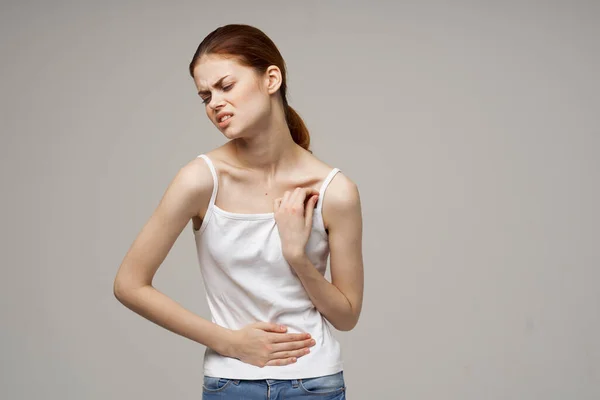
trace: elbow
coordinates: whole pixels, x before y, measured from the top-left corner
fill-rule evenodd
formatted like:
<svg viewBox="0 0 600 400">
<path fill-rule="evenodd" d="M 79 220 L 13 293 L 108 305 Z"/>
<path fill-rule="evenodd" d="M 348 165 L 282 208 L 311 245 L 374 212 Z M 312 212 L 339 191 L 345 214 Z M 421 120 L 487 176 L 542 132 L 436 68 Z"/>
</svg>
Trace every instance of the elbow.
<svg viewBox="0 0 600 400">
<path fill-rule="evenodd" d="M 143 287 L 152 285 L 152 279 L 146 279 L 133 271 L 132 272 L 130 267 L 125 269 L 123 264 L 122 264 L 113 281 L 113 294 L 115 298 L 122 302 L 122 300 L 131 297 L 132 293 L 136 292 Z"/>
<path fill-rule="evenodd" d="M 115 279 L 113 286 L 113 294 L 115 298 L 121 302 L 123 298 L 126 291 L 117 279 Z"/>
<path fill-rule="evenodd" d="M 339 331 L 346 332 L 352 330 L 354 326 L 348 325 L 339 325 L 334 327 Z"/>
<path fill-rule="evenodd" d="M 334 329 L 335 328 L 339 331 L 350 331 L 355 328 L 358 323 L 358 316 L 353 316 L 353 317 L 341 322 L 334 325 Z"/>
<path fill-rule="evenodd" d="M 114 281 L 113 286 L 113 294 L 118 301 L 122 304 L 128 308 L 131 308 L 137 300 L 138 298 L 139 291 L 146 287 L 152 287 L 152 283 L 138 282 L 132 282 L 132 280 L 125 280 L 121 278 L 117 277 Z"/>
<path fill-rule="evenodd" d="M 117 283 L 113 286 L 113 294 L 117 301 L 127 308 L 133 309 L 136 300 L 135 291 L 132 287 L 128 286 L 121 285 Z"/>
<path fill-rule="evenodd" d="M 352 324 L 347 324 L 334 326 L 338 331 L 342 331 L 345 332 L 350 331 L 357 325 L 354 323 Z"/>
<path fill-rule="evenodd" d="M 349 331 L 355 328 L 358 323 L 362 308 L 362 303 L 357 306 L 353 305 L 354 304 L 349 301 L 348 300 L 349 306 L 344 314 L 344 318 L 340 318 L 340 321 L 337 322 L 337 324 L 333 325 L 338 331 Z"/>
<path fill-rule="evenodd" d="M 135 290 L 135 287 L 140 287 L 140 285 L 136 286 L 123 282 L 123 280 L 117 277 L 113 284 L 113 294 L 117 300 L 124 304 L 125 299 Z"/>
</svg>

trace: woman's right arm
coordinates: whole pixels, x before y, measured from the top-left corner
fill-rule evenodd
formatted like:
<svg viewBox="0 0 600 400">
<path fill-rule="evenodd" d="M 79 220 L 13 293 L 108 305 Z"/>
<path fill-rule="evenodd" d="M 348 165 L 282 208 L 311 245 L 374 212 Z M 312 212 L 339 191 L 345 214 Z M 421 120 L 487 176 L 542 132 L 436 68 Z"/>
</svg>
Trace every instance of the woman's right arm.
<svg viewBox="0 0 600 400">
<path fill-rule="evenodd" d="M 253 365 L 286 365 L 295 362 L 296 358 L 307 354 L 307 349 L 314 346 L 309 336 L 301 333 L 288 333 L 277 324 L 265 321 L 258 321 L 238 330 L 231 330 L 214 323 L 191 312 L 152 286 L 153 277 L 177 239 L 192 217 L 200 215 L 200 208 L 208 206 L 213 188 L 213 179 L 209 167 L 203 159 L 196 158 L 178 171 L 175 177 L 168 187 L 159 204 L 127 252 L 120 266 L 115 279 L 113 289 L 115 297 L 128 308 L 147 319 L 173 332 L 204 345 L 223 355 L 236 358 Z"/>
<path fill-rule="evenodd" d="M 228 353 L 228 338 L 232 331 L 211 322 L 193 313 L 159 291 L 152 286 L 153 277 L 175 242 L 192 217 L 199 215 L 200 208 L 208 204 L 213 188 L 212 174 L 203 159 L 197 158 L 180 169 L 168 187 L 157 207 L 130 247 L 121 264 L 114 281 L 114 295 L 123 305 L 147 319 L 173 332 L 209 347 L 222 354 Z"/>
</svg>

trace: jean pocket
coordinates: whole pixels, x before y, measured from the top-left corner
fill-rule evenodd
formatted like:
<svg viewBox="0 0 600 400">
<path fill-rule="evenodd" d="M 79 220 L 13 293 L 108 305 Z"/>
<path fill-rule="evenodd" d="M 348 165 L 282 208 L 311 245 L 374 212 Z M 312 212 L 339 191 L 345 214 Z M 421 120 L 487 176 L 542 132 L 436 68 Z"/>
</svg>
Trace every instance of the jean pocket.
<svg viewBox="0 0 600 400">
<path fill-rule="evenodd" d="M 330 394 L 344 391 L 346 387 L 343 375 L 343 371 L 334 374 L 311 378 L 307 378 L 299 379 L 299 386 L 304 392 L 312 394 Z"/>
<path fill-rule="evenodd" d="M 214 377 L 204 375 L 203 382 L 203 389 L 208 392 L 215 392 L 224 390 L 228 386 L 229 386 L 233 379 Z"/>
</svg>

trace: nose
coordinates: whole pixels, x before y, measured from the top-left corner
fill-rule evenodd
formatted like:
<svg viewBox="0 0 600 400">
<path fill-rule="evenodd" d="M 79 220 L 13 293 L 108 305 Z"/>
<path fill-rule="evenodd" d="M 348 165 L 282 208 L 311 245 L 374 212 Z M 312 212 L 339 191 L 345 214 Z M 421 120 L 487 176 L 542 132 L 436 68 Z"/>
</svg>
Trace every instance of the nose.
<svg viewBox="0 0 600 400">
<path fill-rule="evenodd" d="M 212 96 L 212 97 L 209 103 L 209 107 L 214 110 L 223 106 L 224 105 L 224 101 L 216 96 Z"/>
</svg>

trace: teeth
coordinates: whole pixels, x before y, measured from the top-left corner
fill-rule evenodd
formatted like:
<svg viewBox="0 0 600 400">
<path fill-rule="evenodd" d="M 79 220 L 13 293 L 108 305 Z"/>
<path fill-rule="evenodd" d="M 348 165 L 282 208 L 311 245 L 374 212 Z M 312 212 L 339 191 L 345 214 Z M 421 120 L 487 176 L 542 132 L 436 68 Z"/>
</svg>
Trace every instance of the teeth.
<svg viewBox="0 0 600 400">
<path fill-rule="evenodd" d="M 227 115 L 225 116 L 220 119 L 220 122 L 222 122 L 231 117 L 231 115 Z"/>
</svg>

